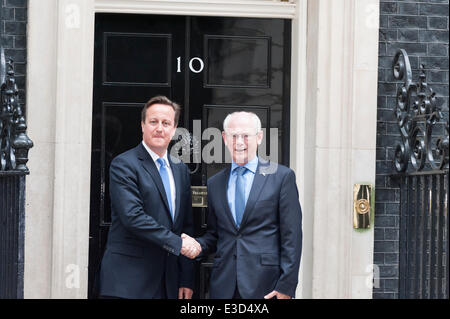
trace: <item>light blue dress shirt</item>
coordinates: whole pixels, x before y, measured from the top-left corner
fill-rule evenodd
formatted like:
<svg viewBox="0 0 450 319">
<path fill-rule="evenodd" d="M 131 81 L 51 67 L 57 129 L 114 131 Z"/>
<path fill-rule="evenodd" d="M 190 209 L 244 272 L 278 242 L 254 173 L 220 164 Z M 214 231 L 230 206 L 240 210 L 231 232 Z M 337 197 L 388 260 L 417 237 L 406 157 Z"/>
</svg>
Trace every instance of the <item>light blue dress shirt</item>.
<svg viewBox="0 0 450 319">
<path fill-rule="evenodd" d="M 228 183 L 227 196 L 229 207 L 232 213 L 234 220 L 236 220 L 235 203 L 235 195 L 236 181 L 237 175 L 234 169 L 239 166 L 233 161 L 231 166 L 231 170 L 229 179 Z M 245 182 L 245 187 L 244 185 L 245 193 L 245 204 L 247 202 L 256 172 L 258 164 L 258 159 L 257 155 L 254 159 L 244 165 L 247 169 L 243 175 Z"/>
</svg>

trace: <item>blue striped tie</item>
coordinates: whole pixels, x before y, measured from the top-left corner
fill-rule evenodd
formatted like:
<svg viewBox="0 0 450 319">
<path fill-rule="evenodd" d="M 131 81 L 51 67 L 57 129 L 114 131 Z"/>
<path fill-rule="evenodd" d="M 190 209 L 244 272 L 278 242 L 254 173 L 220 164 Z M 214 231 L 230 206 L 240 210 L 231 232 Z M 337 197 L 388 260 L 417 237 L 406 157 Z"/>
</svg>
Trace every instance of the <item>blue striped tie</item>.
<svg viewBox="0 0 450 319">
<path fill-rule="evenodd" d="M 160 167 L 159 172 L 162 179 L 164 185 L 165 191 L 169 205 L 171 217 L 173 221 L 174 220 L 174 216 L 172 207 L 171 192 L 169 177 L 168 170 L 167 172 L 166 164 L 163 158 L 158 158 L 157 161 L 160 165 Z"/>
<path fill-rule="evenodd" d="M 240 226 L 245 208 L 245 180 L 243 175 L 244 175 L 247 169 L 246 167 L 242 166 L 240 166 L 235 169 L 237 176 L 236 180 L 235 195 L 235 205 L 236 223 L 237 227 L 241 227 Z"/>
</svg>

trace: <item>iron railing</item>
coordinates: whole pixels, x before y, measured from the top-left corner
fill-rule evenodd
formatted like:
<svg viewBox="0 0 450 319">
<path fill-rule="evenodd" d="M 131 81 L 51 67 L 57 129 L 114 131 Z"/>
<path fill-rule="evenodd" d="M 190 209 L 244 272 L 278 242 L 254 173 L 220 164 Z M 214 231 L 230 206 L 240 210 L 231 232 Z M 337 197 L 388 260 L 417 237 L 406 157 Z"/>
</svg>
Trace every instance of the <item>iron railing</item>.
<svg viewBox="0 0 450 319">
<path fill-rule="evenodd" d="M 449 262 L 448 219 L 449 146 L 448 119 L 444 123 L 444 116 L 436 102 L 436 95 L 426 82 L 426 75 L 424 65 L 420 66 L 419 82 L 412 82 L 412 72 L 407 53 L 403 50 L 398 50 L 393 62 L 394 79 L 405 81 L 398 89 L 395 113 L 402 139 L 396 149 L 394 163 L 397 173 L 391 176 L 396 180 L 400 188 L 399 273 L 399 298 L 436 299 L 448 298 L 449 294 L 448 266 Z"/>
<path fill-rule="evenodd" d="M 399 247 L 400 251 L 399 270 L 399 298 L 430 299 L 445 299 L 449 297 L 448 262 L 448 173 L 441 173 L 406 175 L 400 177 L 401 190 L 400 239 Z"/>
<path fill-rule="evenodd" d="M 26 166 L 28 159 L 28 150 L 34 145 L 26 134 L 26 127 L 25 118 L 18 100 L 18 89 L 15 81 L 14 64 L 11 59 L 6 61 L 3 48 L 0 48 L 0 85 L 1 89 L 0 122 L 0 298 L 23 298 L 24 247 L 24 241 L 25 201 L 24 197 L 25 189 L 25 176 L 30 172 Z"/>
</svg>

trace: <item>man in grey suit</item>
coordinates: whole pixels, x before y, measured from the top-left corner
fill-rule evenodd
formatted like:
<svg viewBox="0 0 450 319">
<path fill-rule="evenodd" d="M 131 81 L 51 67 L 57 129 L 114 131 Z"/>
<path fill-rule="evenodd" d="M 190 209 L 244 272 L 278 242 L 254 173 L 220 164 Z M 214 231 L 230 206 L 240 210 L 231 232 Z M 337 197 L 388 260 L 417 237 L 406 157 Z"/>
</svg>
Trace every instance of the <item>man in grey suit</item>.
<svg viewBox="0 0 450 319">
<path fill-rule="evenodd" d="M 286 166 L 265 161 L 257 157 L 257 148 L 263 137 L 260 121 L 256 114 L 247 112 L 235 112 L 227 116 L 224 123 L 223 139 L 234 160 L 230 166 L 208 179 L 208 226 L 206 234 L 196 240 L 201 244 L 203 256 L 209 253 L 215 252 L 210 281 L 210 298 L 267 298 L 287 299 L 295 296 L 302 248 L 302 216 L 294 172 Z"/>
</svg>

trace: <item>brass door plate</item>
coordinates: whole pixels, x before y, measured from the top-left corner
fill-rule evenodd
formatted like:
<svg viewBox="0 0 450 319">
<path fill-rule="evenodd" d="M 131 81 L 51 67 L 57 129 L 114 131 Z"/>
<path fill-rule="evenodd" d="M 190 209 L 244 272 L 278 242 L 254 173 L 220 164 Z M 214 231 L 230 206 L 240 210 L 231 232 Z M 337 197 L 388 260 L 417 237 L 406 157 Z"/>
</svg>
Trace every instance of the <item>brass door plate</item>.
<svg viewBox="0 0 450 319">
<path fill-rule="evenodd" d="M 208 206 L 207 199 L 207 186 L 191 186 L 192 194 L 192 207 L 206 207 Z"/>
<path fill-rule="evenodd" d="M 356 229 L 365 229 L 370 228 L 370 223 L 372 211 L 371 205 L 372 199 L 372 185 L 368 184 L 354 184 L 353 193 L 354 206 L 353 209 L 353 227 Z"/>
</svg>

